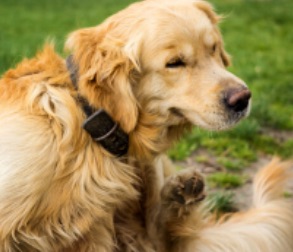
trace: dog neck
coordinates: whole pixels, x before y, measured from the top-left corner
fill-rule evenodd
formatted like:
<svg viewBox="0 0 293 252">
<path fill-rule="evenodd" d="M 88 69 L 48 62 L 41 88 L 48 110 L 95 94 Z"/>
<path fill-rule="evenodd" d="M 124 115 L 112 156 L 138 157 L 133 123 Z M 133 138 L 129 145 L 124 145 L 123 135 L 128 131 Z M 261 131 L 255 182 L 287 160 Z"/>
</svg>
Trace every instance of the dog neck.
<svg viewBox="0 0 293 252">
<path fill-rule="evenodd" d="M 135 130 L 129 134 L 130 141 L 129 150 L 129 155 L 133 156 L 136 159 L 146 163 L 153 160 L 157 157 L 164 153 L 176 142 L 181 138 L 183 134 L 190 131 L 192 127 L 189 123 L 173 126 L 167 126 L 159 120 L 158 121 L 158 116 L 146 113 L 142 113 L 139 120 L 138 124 Z"/>
<path fill-rule="evenodd" d="M 102 109 L 96 109 L 90 105 L 86 98 L 79 95 L 78 100 L 81 105 L 84 112 L 87 117 L 82 126 L 90 135 L 94 141 L 100 144 L 108 151 L 114 155 L 120 157 L 126 155 L 128 151 L 129 139 L 128 135 L 121 129 L 115 121 L 111 118 L 107 112 Z M 78 81 L 78 67 L 73 61 L 73 57 L 70 55 L 66 60 L 66 65 L 69 72 L 72 83 L 79 94 Z"/>
</svg>

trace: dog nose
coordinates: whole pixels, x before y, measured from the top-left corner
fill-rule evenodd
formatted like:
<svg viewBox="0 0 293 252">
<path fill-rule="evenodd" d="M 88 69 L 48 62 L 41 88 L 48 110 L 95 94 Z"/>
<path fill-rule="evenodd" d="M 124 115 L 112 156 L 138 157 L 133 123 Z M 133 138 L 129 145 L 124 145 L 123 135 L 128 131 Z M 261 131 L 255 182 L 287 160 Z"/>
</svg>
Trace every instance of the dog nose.
<svg viewBox="0 0 293 252">
<path fill-rule="evenodd" d="M 244 89 L 233 89 L 231 90 L 226 93 L 225 102 L 226 106 L 230 109 L 236 112 L 238 112 L 242 111 L 246 109 L 249 103 L 249 101 L 251 97 L 251 92 L 246 88 Z"/>
</svg>

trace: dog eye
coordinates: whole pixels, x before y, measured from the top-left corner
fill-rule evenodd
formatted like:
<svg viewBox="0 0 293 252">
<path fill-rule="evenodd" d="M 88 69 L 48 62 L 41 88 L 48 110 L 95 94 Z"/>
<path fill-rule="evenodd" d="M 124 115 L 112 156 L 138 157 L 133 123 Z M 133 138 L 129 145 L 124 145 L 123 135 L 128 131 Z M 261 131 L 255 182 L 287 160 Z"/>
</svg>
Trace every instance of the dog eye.
<svg viewBox="0 0 293 252">
<path fill-rule="evenodd" d="M 174 59 L 167 63 L 166 66 L 168 68 L 172 68 L 185 67 L 186 65 L 184 61 L 182 59 L 178 58 L 176 59 Z"/>
</svg>

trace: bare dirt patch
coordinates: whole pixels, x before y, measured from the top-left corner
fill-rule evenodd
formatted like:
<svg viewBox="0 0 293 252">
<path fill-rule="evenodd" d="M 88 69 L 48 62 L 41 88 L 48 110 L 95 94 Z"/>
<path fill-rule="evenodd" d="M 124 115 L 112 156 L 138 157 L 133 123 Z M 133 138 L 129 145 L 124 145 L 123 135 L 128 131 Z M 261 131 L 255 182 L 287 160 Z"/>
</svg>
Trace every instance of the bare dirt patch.
<svg viewBox="0 0 293 252">
<path fill-rule="evenodd" d="M 257 171 L 263 167 L 271 161 L 273 157 L 268 155 L 259 155 L 257 161 L 242 169 L 242 170 L 236 173 L 240 176 L 245 177 L 245 183 L 241 186 L 234 188 L 225 189 L 223 188 L 207 188 L 208 193 L 217 191 L 221 192 L 230 192 L 234 195 L 233 199 L 236 209 L 241 210 L 247 209 L 252 203 L 252 184 L 253 178 Z M 179 161 L 175 162 L 176 165 L 183 168 L 188 167 L 194 167 L 201 173 L 207 176 L 214 173 L 219 172 L 226 172 L 225 168 L 217 163 L 217 158 L 205 150 L 198 150 L 189 157 L 183 161 Z M 292 132 L 279 134 L 280 133 L 271 131 L 270 134 L 275 134 L 275 137 L 287 139 L 288 135 L 291 137 Z M 293 192 L 293 179 L 289 185 L 287 193 L 292 194 Z M 205 157 L 204 161 L 198 162 L 196 161 L 198 156 Z M 292 171 L 293 169 L 293 161 L 292 163 Z"/>
</svg>

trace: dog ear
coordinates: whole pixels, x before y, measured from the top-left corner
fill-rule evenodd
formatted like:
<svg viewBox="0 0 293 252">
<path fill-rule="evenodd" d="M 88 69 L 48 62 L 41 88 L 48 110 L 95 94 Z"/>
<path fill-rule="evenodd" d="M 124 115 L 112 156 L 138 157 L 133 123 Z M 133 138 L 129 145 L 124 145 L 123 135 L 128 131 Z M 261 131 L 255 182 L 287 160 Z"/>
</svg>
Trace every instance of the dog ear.
<svg viewBox="0 0 293 252">
<path fill-rule="evenodd" d="M 66 48 L 72 51 L 74 61 L 78 68 L 79 79 L 78 84 L 81 95 L 86 97 L 93 106 L 99 108 L 103 108 L 111 115 L 113 119 L 119 123 L 126 133 L 132 131 L 136 125 L 138 116 L 138 105 L 132 89 L 132 81 L 131 76 L 134 71 L 139 71 L 139 67 L 137 61 L 137 52 L 133 42 L 127 43 L 111 33 L 111 24 L 106 27 L 101 26 L 90 28 L 82 29 L 72 33 L 69 37 L 66 43 Z"/>
<path fill-rule="evenodd" d="M 223 18 L 223 16 L 218 15 L 214 12 L 213 7 L 212 5 L 206 2 L 202 1 L 199 1 L 195 2 L 196 7 L 203 11 L 205 13 L 212 23 L 213 24 L 218 24 Z M 220 55 L 223 63 L 226 67 L 230 65 L 230 56 L 225 51 L 223 47 L 221 45 L 221 50 Z M 221 32 L 218 32 L 219 36 L 221 36 L 220 33 Z"/>
<path fill-rule="evenodd" d="M 209 3 L 202 1 L 196 1 L 195 4 L 195 6 L 205 13 L 210 20 L 213 24 L 217 24 L 221 19 L 221 16 L 217 15 L 214 11 L 213 6 Z"/>
<path fill-rule="evenodd" d="M 225 67 L 226 66 L 227 67 L 231 65 L 231 58 L 229 54 L 225 51 L 223 47 L 221 47 L 220 55 L 223 63 Z"/>
</svg>

